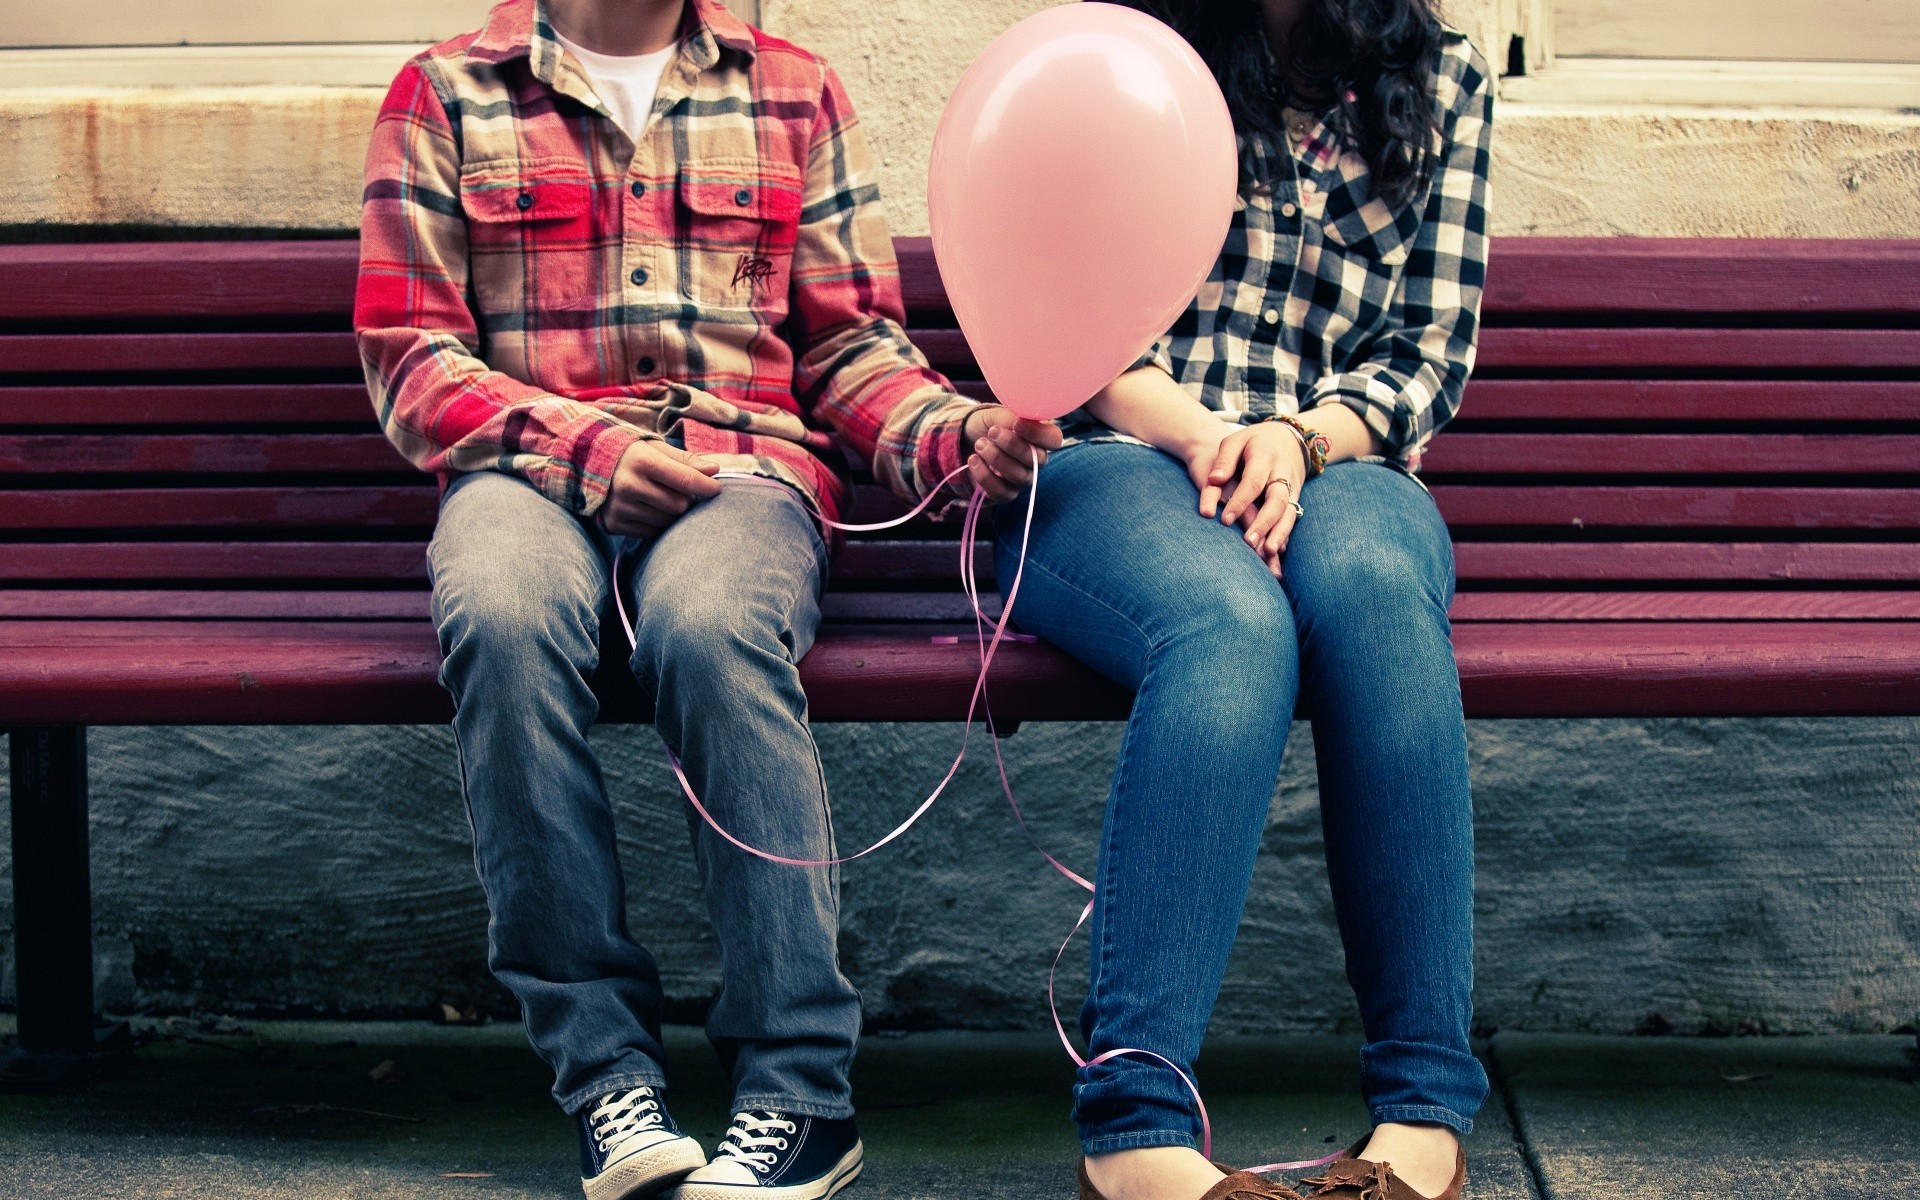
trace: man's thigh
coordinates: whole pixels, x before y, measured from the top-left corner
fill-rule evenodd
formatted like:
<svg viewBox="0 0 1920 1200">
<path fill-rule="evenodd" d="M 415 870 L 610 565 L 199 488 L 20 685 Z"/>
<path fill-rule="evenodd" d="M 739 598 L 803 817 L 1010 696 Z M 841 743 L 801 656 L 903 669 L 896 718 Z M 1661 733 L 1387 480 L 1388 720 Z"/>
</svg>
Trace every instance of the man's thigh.
<svg viewBox="0 0 1920 1200">
<path fill-rule="evenodd" d="M 699 503 L 650 543 L 628 549 L 639 556 L 628 591 L 634 600 L 632 615 L 639 646 L 667 655 L 682 649 L 698 654 L 722 644 L 777 638 L 794 663 L 809 649 L 820 622 L 819 602 L 826 581 L 827 551 L 818 526 L 794 490 L 773 481 L 728 479 L 720 495 Z"/>
<path fill-rule="evenodd" d="M 523 480 L 503 473 L 484 471 L 457 477 L 444 497 L 428 555 L 434 590 L 434 617 L 444 639 L 461 632 L 516 637 L 565 628 L 569 634 L 597 637 L 598 619 L 607 599 L 607 548 L 599 535 Z"/>
</svg>

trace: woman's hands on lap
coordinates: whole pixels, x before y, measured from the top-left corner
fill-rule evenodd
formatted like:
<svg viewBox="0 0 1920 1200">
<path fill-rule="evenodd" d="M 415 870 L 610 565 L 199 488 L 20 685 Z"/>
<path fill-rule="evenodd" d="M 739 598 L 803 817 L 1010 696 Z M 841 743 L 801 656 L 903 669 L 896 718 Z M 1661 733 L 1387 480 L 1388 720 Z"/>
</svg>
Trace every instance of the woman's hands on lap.
<svg viewBox="0 0 1920 1200">
<path fill-rule="evenodd" d="M 1277 579 L 1282 573 L 1281 560 L 1299 514 L 1295 503 L 1307 477 L 1307 462 L 1300 438 L 1283 423 L 1266 422 L 1228 430 L 1213 448 L 1210 457 L 1203 454 L 1187 459 L 1189 471 L 1200 490 L 1199 513 L 1205 517 L 1243 526 L 1245 543 L 1261 556 Z"/>
</svg>

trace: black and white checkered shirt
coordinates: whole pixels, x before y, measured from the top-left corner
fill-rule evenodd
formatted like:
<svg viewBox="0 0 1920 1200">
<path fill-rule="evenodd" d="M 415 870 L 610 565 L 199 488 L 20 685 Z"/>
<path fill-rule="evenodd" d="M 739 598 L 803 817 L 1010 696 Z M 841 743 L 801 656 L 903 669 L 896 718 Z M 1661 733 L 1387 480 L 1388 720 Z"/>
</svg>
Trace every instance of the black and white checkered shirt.
<svg viewBox="0 0 1920 1200">
<path fill-rule="evenodd" d="M 1242 141 L 1262 187 L 1244 184 L 1221 256 L 1190 307 L 1141 361 L 1159 366 L 1223 419 L 1242 423 L 1337 402 L 1353 408 L 1385 444 L 1387 457 L 1410 470 L 1417 469 L 1421 449 L 1456 412 L 1475 356 L 1486 256 L 1492 81 L 1487 65 L 1464 36 L 1448 31 L 1442 47 L 1436 82 L 1443 138 L 1435 175 L 1426 194 L 1395 208 L 1374 194 L 1365 160 L 1317 117 L 1289 112 L 1292 154 L 1278 156 L 1263 137 Z M 1081 411 L 1062 422 L 1070 440 L 1098 440 L 1117 436 Z"/>
</svg>

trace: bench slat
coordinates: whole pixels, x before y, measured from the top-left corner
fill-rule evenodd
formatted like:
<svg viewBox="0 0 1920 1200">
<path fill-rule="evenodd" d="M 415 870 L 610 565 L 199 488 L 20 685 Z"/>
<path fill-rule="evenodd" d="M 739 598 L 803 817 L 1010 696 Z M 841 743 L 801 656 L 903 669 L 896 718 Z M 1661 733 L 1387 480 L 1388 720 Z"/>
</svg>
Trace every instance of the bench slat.
<svg viewBox="0 0 1920 1200">
<path fill-rule="evenodd" d="M 1455 530 L 1491 528 L 1677 529 L 1682 528 L 1769 529 L 1902 530 L 1920 528 L 1920 488 L 1884 488 L 1604 486 L 1505 487 L 1435 483 L 1431 490 L 1446 521 Z"/>
<path fill-rule="evenodd" d="M 1920 489 L 1904 487 L 1830 487 L 1726 485 L 1566 485 L 1544 477 L 1521 484 L 1467 484 L 1436 481 L 1429 486 L 1448 524 L 1456 529 L 1571 527 L 1619 529 L 1642 528 L 1744 528 L 1893 530 L 1920 527 Z M 877 522 L 903 515 L 908 506 L 888 490 L 871 484 L 856 486 L 852 521 Z"/>
<path fill-rule="evenodd" d="M 1524 583 L 1549 587 L 1583 584 L 1750 585 L 1874 584 L 1900 586 L 1920 584 L 1920 544 L 1836 542 L 1461 542 L 1455 548 L 1458 577 L 1463 586 Z M 145 542 L 0 544 L 0 579 L 19 582 L 209 580 L 402 582 L 425 580 L 425 541 L 386 542 Z M 958 578 L 956 547 L 950 542 L 851 541 L 834 558 L 833 579 L 842 582 L 951 585 Z M 994 580 L 991 552 L 983 545 L 976 551 L 975 569 L 986 584 Z"/>
<path fill-rule="evenodd" d="M 204 580 L 237 581 L 336 581 L 425 583 L 427 576 L 425 540 L 393 542 L 243 542 L 28 543 L 0 544 L 0 580 L 20 582 Z"/>
<path fill-rule="evenodd" d="M 260 528 L 360 526 L 431 526 L 437 514 L 437 491 L 430 480 L 387 486 L 77 489 L 0 492 L 0 529 L 29 530 L 81 529 Z"/>
<path fill-rule="evenodd" d="M 217 371 L 302 371 L 359 372 L 360 364 L 352 332 L 197 332 L 0 335 L 0 373 L 85 374 L 137 373 L 145 378 L 160 372 Z"/>
<path fill-rule="evenodd" d="M 0 581 L 35 582 L 210 580 L 407 582 L 426 580 L 425 538 L 392 542 L 225 542 L 211 541 L 0 544 Z M 832 574 L 835 581 L 954 584 L 958 579 L 958 546 L 951 542 L 854 542 L 847 543 L 835 557 Z M 991 550 L 983 544 L 976 552 L 976 570 L 988 582 L 994 577 Z"/>
<path fill-rule="evenodd" d="M 449 719 L 449 701 L 437 682 L 440 654 L 426 622 L 220 622 L 0 621 L 0 723 L 102 724 L 423 723 Z M 1920 622 L 1552 622 L 1464 623 L 1455 638 L 1467 712 L 1476 717 L 1855 715 L 1910 713 L 1920 708 Z M 977 652 L 970 645 L 934 646 L 921 634 L 866 633 L 829 629 L 800 667 L 814 720 L 950 721 L 963 710 L 977 667 Z M 1126 693 L 1046 645 L 1003 646 L 990 690 L 994 711 L 1004 720 L 1117 719 L 1128 711 Z M 613 704 L 605 719 L 628 720 L 646 715 L 633 705 Z"/>
<path fill-rule="evenodd" d="M 1713 423 L 1790 422 L 1829 425 L 1862 422 L 1920 422 L 1920 381 L 1838 380 L 1821 382 L 1816 405 L 1803 381 L 1739 380 L 1574 380 L 1477 379 L 1469 384 L 1459 421 L 1518 420 L 1532 423 L 1620 421 Z M 130 381 L 116 385 L 0 387 L 0 426 L 31 428 L 40 426 L 193 425 L 264 427 L 310 424 L 350 424 L 374 431 L 373 415 L 364 386 L 358 383 L 159 385 Z M 978 381 L 960 384 L 961 392 L 987 400 L 991 392 Z"/>
<path fill-rule="evenodd" d="M 1486 543 L 1460 541 L 1455 548 L 1457 574 L 1463 583 L 1534 583 L 1565 586 L 1580 583 L 1661 583 L 1682 585 L 1704 583 L 1817 583 L 1849 582 L 1900 584 L 1920 583 L 1920 544 L 1627 542 L 1619 543 Z"/>
<path fill-rule="evenodd" d="M 1920 434 L 1692 433 L 1495 433 L 1443 432 L 1428 451 L 1423 466 L 1429 479 L 1458 474 L 1562 475 L 1920 475 Z M 0 434 L 0 474 L 65 474 L 164 473 L 273 475 L 327 473 L 395 474 L 418 480 L 418 472 L 378 433 L 259 433 Z"/>
<path fill-rule="evenodd" d="M 318 241 L 244 241 L 176 243 L 93 243 L 8 246 L 0 249 L 0 320 L 83 320 L 180 317 L 231 318 L 343 315 L 350 311 L 358 264 L 358 239 Z"/>
<path fill-rule="evenodd" d="M 1613 316 L 1752 314 L 1791 319 L 1813 315 L 1920 317 L 1920 246 L 1911 241 L 1816 241 L 1757 239 L 1505 238 L 1491 239 L 1484 312 L 1495 320 L 1575 313 Z M 939 312 L 949 309 L 928 238 L 900 238 L 895 240 L 910 310 Z"/>
<path fill-rule="evenodd" d="M 1544 370 L 1559 372 L 1635 369 L 1670 371 L 1920 371 L 1920 329 L 1853 329 L 1793 330 L 1742 328 L 1580 328 L 1491 326 L 1484 329 L 1479 345 L 1477 369 L 1501 371 Z M 936 367 L 955 373 L 977 375 L 977 364 L 959 330 L 915 329 L 909 335 Z"/>
<path fill-rule="evenodd" d="M 1428 449 L 1422 468 L 1432 477 L 1450 473 L 1686 475 L 1690 474 L 1803 475 L 1920 474 L 1920 436 L 1865 434 L 1462 433 L 1442 434 Z"/>
<path fill-rule="evenodd" d="M 1906 487 L 1625 486 L 1563 485 L 1546 480 L 1534 485 L 1484 485 L 1435 482 L 1431 488 L 1449 524 L 1456 528 L 1815 528 L 1873 530 L 1910 529 L 1920 525 L 1920 490 Z M 240 487 L 164 487 L 28 490 L 1 493 L 0 530 L 326 527 L 357 522 L 429 528 L 438 510 L 434 488 L 402 466 L 396 473 L 409 481 L 403 485 Z M 868 484 L 857 488 L 852 520 L 879 521 L 901 514 L 906 505 L 886 490 Z M 370 441 L 368 455 L 385 451 L 384 441 Z M 932 528 L 948 538 L 956 527 Z"/>
<path fill-rule="evenodd" d="M 1566 313 L 1624 316 L 1700 314 L 1895 316 L 1920 317 L 1920 246 L 1911 241 L 1745 239 L 1614 239 L 1500 238 L 1491 240 L 1485 310 L 1496 318 Z"/>
<path fill-rule="evenodd" d="M 388 591 L 275 591 L 259 590 L 15 589 L 0 591 L 0 619 L 109 619 L 132 620 L 254 619 L 309 620 L 390 619 L 426 620 L 430 614 L 430 598 L 424 590 Z M 964 596 L 954 592 L 832 592 L 823 599 L 822 611 L 828 621 L 959 622 L 973 619 Z M 999 597 L 983 596 L 983 610 L 992 618 L 1000 613 Z"/>
<path fill-rule="evenodd" d="M 1588 369 L 1847 371 L 1920 369 L 1920 329 L 1847 329 L 1787 330 L 1756 328 L 1714 329 L 1634 328 L 1611 329 L 1494 327 L 1484 330 L 1477 364 L 1496 370 L 1542 369 L 1560 372 Z"/>
<path fill-rule="evenodd" d="M 1704 314 L 1920 316 L 1920 251 L 1912 242 L 1851 240 L 1826 242 L 1754 239 L 1587 239 L 1495 238 L 1491 246 L 1486 311 L 1494 318 L 1578 312 L 1619 316 L 1677 313 Z M 119 319 L 185 316 L 214 318 L 345 314 L 350 307 L 358 256 L 357 241 L 311 241 L 17 245 L 0 248 L 0 320 Z M 907 306 L 914 312 L 939 312 L 949 308 L 927 238 L 900 238 L 895 243 Z"/>
<path fill-rule="evenodd" d="M 169 590 L 132 589 L 13 589 L 0 591 L 0 619 L 36 619 L 197 620 L 201 619 L 358 620 L 428 620 L 431 599 L 425 590 L 361 591 Z"/>
<path fill-rule="evenodd" d="M 1822 380 L 1815 395 L 1804 381 L 1740 380 L 1545 380 L 1477 378 L 1468 383 L 1458 420 L 1693 422 L 1798 421 L 1825 423 L 1920 421 L 1920 381 L 1858 380 Z"/>
<path fill-rule="evenodd" d="M 1920 330 L 1896 329 L 1783 330 L 1771 329 L 1612 329 L 1492 327 L 1482 336 L 1478 366 L 1488 370 L 1546 369 L 1560 372 L 1611 369 L 1782 371 L 1920 371 Z M 81 373 L 272 370 L 355 371 L 360 368 L 352 334 L 345 332 L 215 333 L 211 332 L 0 335 L 0 372 Z M 977 376 L 977 366 L 959 330 L 913 329 L 909 335 L 936 366 L 963 376 Z"/>
<path fill-rule="evenodd" d="M 417 482 L 421 474 L 379 433 L 281 433 L 247 434 L 0 434 L 0 474 L 99 474 L 132 473 L 255 474 L 370 473 L 403 475 Z"/>
<path fill-rule="evenodd" d="M 0 723 L 21 721 L 24 712 L 40 723 L 288 723 L 417 723 L 449 720 L 451 704 L 437 682 L 440 651 L 427 622 L 0 621 Z M 964 709 L 979 661 L 971 645 L 934 646 L 926 633 L 835 630 L 822 637 L 802 665 L 812 720 L 951 720 Z M 1106 716 L 1125 715 L 1127 695 L 1049 646 L 1014 643 L 1002 648 L 990 694 L 995 708 L 1033 709 L 1040 697 L 1052 716 L 1073 710 Z M 620 720 L 644 715 L 617 692 L 602 719 Z"/>
<path fill-rule="evenodd" d="M 1450 619 L 1459 622 L 1588 621 L 1920 620 L 1920 590 L 1895 591 L 1553 592 L 1466 592 L 1455 597 Z M 428 620 L 431 600 L 425 590 L 357 591 L 14 589 L 0 592 L 0 619 L 133 620 L 269 619 L 274 620 Z M 831 592 L 822 601 L 827 622 L 867 621 L 956 623 L 972 619 L 964 596 L 946 592 Z M 999 597 L 988 595 L 982 602 L 989 619 L 1000 615 Z"/>
<path fill-rule="evenodd" d="M 261 426 L 352 423 L 374 430 L 373 410 L 364 383 L 304 384 L 151 385 L 130 381 L 116 386 L 0 387 L 0 426 L 230 425 Z"/>
<path fill-rule="evenodd" d="M 1920 590 L 1831 592 L 1827 591 L 1714 591 L 1692 592 L 1654 591 L 1608 592 L 1468 592 L 1459 594 L 1449 612 L 1454 622 L 1623 621 L 1920 620 Z"/>
</svg>

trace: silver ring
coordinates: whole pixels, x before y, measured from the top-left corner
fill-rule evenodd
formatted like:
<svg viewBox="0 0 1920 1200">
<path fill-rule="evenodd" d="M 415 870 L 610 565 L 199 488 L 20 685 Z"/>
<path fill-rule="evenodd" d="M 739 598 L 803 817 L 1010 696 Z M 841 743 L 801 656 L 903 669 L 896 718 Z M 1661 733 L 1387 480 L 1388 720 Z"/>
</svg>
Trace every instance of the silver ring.
<svg viewBox="0 0 1920 1200">
<path fill-rule="evenodd" d="M 1304 515 L 1304 510 L 1302 506 L 1298 501 L 1290 500 L 1288 504 L 1296 519 Z"/>
</svg>

